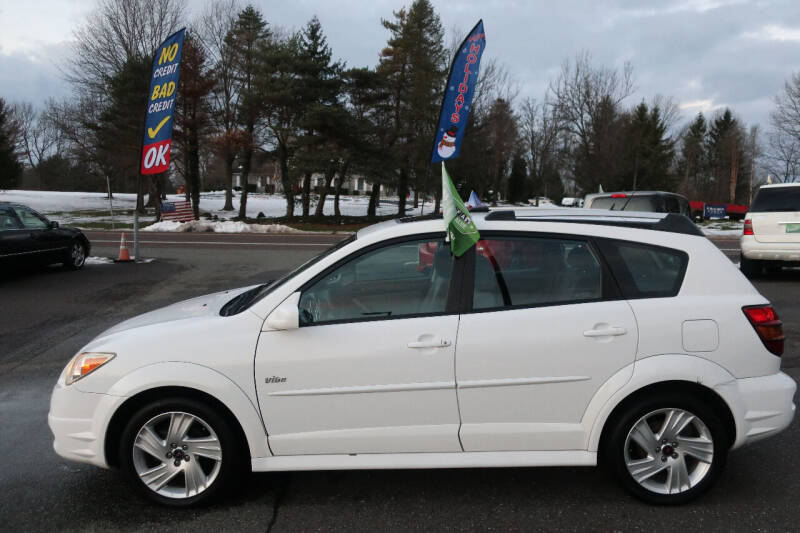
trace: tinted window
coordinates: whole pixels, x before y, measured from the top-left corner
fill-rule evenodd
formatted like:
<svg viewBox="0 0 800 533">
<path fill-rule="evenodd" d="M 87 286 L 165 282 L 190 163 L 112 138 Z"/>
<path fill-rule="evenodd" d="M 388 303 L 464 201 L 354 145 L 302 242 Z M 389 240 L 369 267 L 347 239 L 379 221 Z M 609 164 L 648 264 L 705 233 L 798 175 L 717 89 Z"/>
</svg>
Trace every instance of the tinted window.
<svg viewBox="0 0 800 533">
<path fill-rule="evenodd" d="M 681 213 L 681 207 L 677 197 L 668 196 L 664 197 L 665 212 L 672 213 Z"/>
<path fill-rule="evenodd" d="M 474 310 L 518 306 L 529 306 L 597 300 L 602 298 L 602 270 L 599 262 L 586 242 L 575 240 L 566 240 L 550 238 L 524 237 L 483 239 L 478 242 L 476 249 L 475 278 L 473 293 L 473 306 Z"/>
<path fill-rule="evenodd" d="M 789 186 L 785 187 L 760 188 L 749 209 L 750 212 L 769 212 L 792 211 L 800 211 L 800 186 L 794 187 Z"/>
<path fill-rule="evenodd" d="M 16 218 L 10 208 L 0 207 L 0 231 L 4 230 L 13 229 L 19 229 L 20 226 Z"/>
<path fill-rule="evenodd" d="M 628 196 L 624 198 L 613 198 L 609 196 L 597 198 L 593 201 L 590 207 L 597 209 L 622 210 L 631 211 L 658 212 L 662 210 L 657 207 L 657 199 L 652 196 Z"/>
<path fill-rule="evenodd" d="M 688 257 L 685 252 L 654 246 L 608 240 L 602 240 L 598 242 L 602 252 L 606 257 L 625 297 L 629 299 L 642 298 L 667 297 L 678 295 L 688 261 Z"/>
<path fill-rule="evenodd" d="M 13 209 L 21 221 L 25 228 L 34 229 L 44 229 L 48 227 L 46 220 L 36 213 L 28 209 L 20 207 L 14 207 Z"/>
<path fill-rule="evenodd" d="M 391 244 L 365 253 L 334 269 L 302 293 L 299 305 L 301 325 L 305 326 L 324 323 L 382 318 L 390 318 L 426 314 L 436 314 L 445 312 L 450 281 L 453 268 L 453 259 L 448 245 L 438 239 L 424 239 Z"/>
</svg>

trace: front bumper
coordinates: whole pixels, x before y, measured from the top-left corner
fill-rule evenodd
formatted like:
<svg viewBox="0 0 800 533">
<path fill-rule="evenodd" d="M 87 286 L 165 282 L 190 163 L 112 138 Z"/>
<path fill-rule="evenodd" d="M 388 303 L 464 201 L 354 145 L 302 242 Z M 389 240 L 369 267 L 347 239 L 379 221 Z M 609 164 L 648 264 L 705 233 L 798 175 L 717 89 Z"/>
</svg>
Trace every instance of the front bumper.
<svg viewBox="0 0 800 533">
<path fill-rule="evenodd" d="M 797 385 L 794 379 L 782 372 L 772 375 L 734 380 L 721 386 L 721 394 L 735 400 L 730 402 L 736 422 L 736 438 L 732 448 L 736 448 L 776 434 L 788 427 L 793 419 L 796 409 L 793 400 Z"/>
<path fill-rule="evenodd" d="M 48 417 L 48 424 L 54 436 L 53 447 L 57 454 L 66 459 L 91 464 L 105 468 L 109 467 L 104 454 L 104 439 L 108 422 L 115 408 L 124 398 L 102 394 L 82 392 L 74 386 L 65 386 L 61 380 L 53 389 Z"/>
<path fill-rule="evenodd" d="M 747 259 L 756 260 L 782 261 L 789 262 L 800 262 L 800 243 L 784 242 L 759 242 L 752 236 L 742 236 L 740 239 L 740 246 L 742 255 Z"/>
</svg>

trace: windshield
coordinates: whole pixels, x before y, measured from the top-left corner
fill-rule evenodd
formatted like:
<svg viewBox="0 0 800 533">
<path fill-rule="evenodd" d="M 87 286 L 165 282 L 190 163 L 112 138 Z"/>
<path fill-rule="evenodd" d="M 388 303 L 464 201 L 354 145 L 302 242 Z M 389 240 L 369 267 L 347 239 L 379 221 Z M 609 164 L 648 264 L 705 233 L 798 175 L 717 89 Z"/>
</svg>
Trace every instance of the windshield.
<svg viewBox="0 0 800 533">
<path fill-rule="evenodd" d="M 785 187 L 763 188 L 759 190 L 750 207 L 749 212 L 785 212 L 800 211 L 800 187 L 787 186 Z"/>
<path fill-rule="evenodd" d="M 287 281 L 336 251 L 356 240 L 356 234 L 352 235 L 324 251 L 320 255 L 315 256 L 277 280 L 271 280 L 265 283 L 247 291 L 235 297 L 224 305 L 220 311 L 220 316 L 229 316 L 237 314 L 243 311 L 282 285 Z"/>
</svg>

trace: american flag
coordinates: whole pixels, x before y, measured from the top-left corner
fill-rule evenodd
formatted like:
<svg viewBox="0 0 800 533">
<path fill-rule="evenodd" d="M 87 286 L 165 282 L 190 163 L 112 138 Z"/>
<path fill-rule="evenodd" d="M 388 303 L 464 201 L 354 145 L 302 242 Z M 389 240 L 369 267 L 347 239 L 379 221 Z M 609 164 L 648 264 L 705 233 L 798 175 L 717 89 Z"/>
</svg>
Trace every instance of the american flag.
<svg viewBox="0 0 800 533">
<path fill-rule="evenodd" d="M 184 222 L 193 220 L 194 216 L 190 201 L 182 200 L 184 201 L 170 201 L 161 203 L 161 216 L 162 220 L 172 220 Z"/>
</svg>

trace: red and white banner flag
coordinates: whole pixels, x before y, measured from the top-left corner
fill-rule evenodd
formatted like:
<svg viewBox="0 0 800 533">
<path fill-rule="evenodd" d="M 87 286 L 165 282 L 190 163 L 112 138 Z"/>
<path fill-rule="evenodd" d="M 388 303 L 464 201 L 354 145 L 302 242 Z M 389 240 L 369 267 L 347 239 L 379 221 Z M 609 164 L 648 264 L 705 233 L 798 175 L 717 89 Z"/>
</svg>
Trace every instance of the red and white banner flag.
<svg viewBox="0 0 800 533">
<path fill-rule="evenodd" d="M 172 220 L 184 222 L 194 220 L 194 215 L 190 201 L 182 200 L 184 201 L 170 201 L 161 203 L 161 217 L 163 221 Z"/>
</svg>

